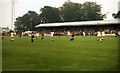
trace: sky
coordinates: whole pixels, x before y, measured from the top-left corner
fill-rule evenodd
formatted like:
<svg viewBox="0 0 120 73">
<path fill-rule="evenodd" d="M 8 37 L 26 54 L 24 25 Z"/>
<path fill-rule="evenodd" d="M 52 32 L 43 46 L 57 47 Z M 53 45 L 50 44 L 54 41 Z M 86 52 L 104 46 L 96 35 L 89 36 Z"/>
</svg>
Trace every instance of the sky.
<svg viewBox="0 0 120 73">
<path fill-rule="evenodd" d="M 16 18 L 22 16 L 28 12 L 29 11 L 34 11 L 38 13 L 39 15 L 40 13 L 40 9 L 44 7 L 44 6 L 48 6 L 57 7 L 57 8 L 62 6 L 67 0 L 15 0 L 15 13 L 14 17 Z M 79 3 L 83 3 L 87 1 L 95 2 L 100 5 L 101 5 L 102 8 L 101 9 L 102 14 L 106 14 L 107 12 L 107 18 L 103 19 L 106 20 L 114 20 L 114 18 L 112 16 L 113 13 L 117 13 L 118 9 L 118 3 L 120 0 L 69 0 L 72 2 Z M 0 0 L 0 26 L 8 27 L 11 28 L 11 14 L 12 14 L 11 12 L 12 8 L 11 6 L 12 0 Z"/>
</svg>

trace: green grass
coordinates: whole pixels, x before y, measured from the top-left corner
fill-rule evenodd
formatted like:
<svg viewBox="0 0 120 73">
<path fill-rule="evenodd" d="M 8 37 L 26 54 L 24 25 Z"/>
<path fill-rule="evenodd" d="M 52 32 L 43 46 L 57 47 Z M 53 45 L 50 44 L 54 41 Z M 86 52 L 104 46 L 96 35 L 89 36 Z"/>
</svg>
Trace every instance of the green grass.
<svg viewBox="0 0 120 73">
<path fill-rule="evenodd" d="M 118 69 L 118 39 L 114 37 L 105 37 L 105 40 L 104 38 L 103 42 L 96 41 L 96 37 L 94 36 L 88 36 L 84 37 L 80 36 L 76 36 L 74 42 L 70 42 L 69 39 L 69 37 L 65 36 L 60 37 L 60 38 L 56 36 L 55 38 L 54 36 L 54 42 L 50 41 L 49 38 L 50 37 L 45 37 L 45 39 L 43 40 L 39 39 L 35 39 L 35 43 L 31 43 L 30 37 L 22 37 L 24 38 L 15 37 L 15 41 L 11 42 L 10 39 L 10 37 L 5 37 L 5 38 L 2 43 L 3 51 L 2 50 L 3 62 L 3 71 L 117 71 Z"/>
</svg>

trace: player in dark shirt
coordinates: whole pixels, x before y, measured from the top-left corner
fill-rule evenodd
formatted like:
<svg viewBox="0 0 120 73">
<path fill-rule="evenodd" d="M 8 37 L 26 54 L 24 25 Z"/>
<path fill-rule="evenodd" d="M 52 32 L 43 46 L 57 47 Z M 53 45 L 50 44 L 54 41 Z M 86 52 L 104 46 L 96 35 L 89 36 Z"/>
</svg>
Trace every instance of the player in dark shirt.
<svg viewBox="0 0 120 73">
<path fill-rule="evenodd" d="M 44 33 L 42 33 L 41 38 L 42 41 L 44 38 Z"/>
<path fill-rule="evenodd" d="M 73 41 L 75 38 L 75 33 L 73 31 L 70 41 Z"/>
<path fill-rule="evenodd" d="M 31 42 L 34 42 L 34 32 L 32 32 L 31 37 Z"/>
<path fill-rule="evenodd" d="M 19 32 L 20 39 L 22 36 L 22 32 Z"/>
<path fill-rule="evenodd" d="M 4 39 L 5 33 L 3 30 L 2 35 L 2 39 Z"/>
</svg>

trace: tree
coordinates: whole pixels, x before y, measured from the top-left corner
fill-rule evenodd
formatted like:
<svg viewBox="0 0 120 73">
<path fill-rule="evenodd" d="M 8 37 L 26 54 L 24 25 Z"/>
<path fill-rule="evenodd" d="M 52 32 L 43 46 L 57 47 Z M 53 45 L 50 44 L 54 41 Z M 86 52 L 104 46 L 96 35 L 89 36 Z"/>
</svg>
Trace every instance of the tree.
<svg viewBox="0 0 120 73">
<path fill-rule="evenodd" d="M 119 11 L 115 14 L 114 12 L 112 15 L 115 19 L 118 18 L 120 18 L 120 11 Z"/>
<path fill-rule="evenodd" d="M 103 20 L 103 16 L 105 15 L 102 15 L 101 10 L 101 5 L 99 5 L 95 2 L 86 2 L 84 3 L 83 4 L 83 11 L 84 15 L 83 19 L 86 20 L 90 20 L 88 21 L 93 20 Z"/>
<path fill-rule="evenodd" d="M 42 22 L 46 23 L 50 23 L 59 22 L 61 21 L 60 12 L 58 8 L 51 7 L 49 6 L 45 6 L 45 7 L 40 9 L 41 13 L 40 16 L 41 14 L 41 18 Z"/>
<path fill-rule="evenodd" d="M 81 16 L 82 12 L 81 8 L 81 4 L 69 2 L 64 4 L 63 5 L 60 10 L 62 14 L 62 16 L 65 22 L 66 21 L 76 21 L 81 20 Z"/>
<path fill-rule="evenodd" d="M 22 31 L 24 27 L 23 27 L 22 23 L 24 23 L 20 20 L 22 20 L 22 17 L 18 17 L 17 19 L 16 17 L 15 26 L 15 30 L 20 31 Z"/>
<path fill-rule="evenodd" d="M 21 17 L 18 17 L 16 20 L 15 24 L 16 30 L 20 31 L 31 30 L 33 30 L 31 31 L 35 30 L 35 26 L 39 24 L 40 23 L 39 16 L 36 12 L 32 11 L 28 11 L 28 13 L 27 13 Z"/>
<path fill-rule="evenodd" d="M 105 15 L 102 15 L 101 10 L 101 5 L 99 5 L 95 2 L 86 2 L 82 4 L 70 2 L 68 3 L 63 4 L 63 5 L 60 10 L 61 10 L 62 15 L 64 19 L 64 21 L 83 21 L 86 20 L 84 21 L 97 20 L 103 20 L 103 19 Z"/>
</svg>

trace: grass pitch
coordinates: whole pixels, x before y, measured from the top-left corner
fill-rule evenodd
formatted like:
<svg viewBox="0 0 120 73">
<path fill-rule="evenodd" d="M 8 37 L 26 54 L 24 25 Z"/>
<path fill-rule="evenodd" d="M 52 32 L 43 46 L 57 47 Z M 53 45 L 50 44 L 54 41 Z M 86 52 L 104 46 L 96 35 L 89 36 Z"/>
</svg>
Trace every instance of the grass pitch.
<svg viewBox="0 0 120 73">
<path fill-rule="evenodd" d="M 3 71 L 117 71 L 118 69 L 118 39 L 114 37 L 105 37 L 105 40 L 104 38 L 103 42 L 96 41 L 96 37 L 94 36 L 85 36 L 87 37 L 80 36 L 76 36 L 75 40 L 72 42 L 69 41 L 69 37 L 65 36 L 57 37 L 59 36 L 54 37 L 54 41 L 53 42 L 48 38 L 50 37 L 45 37 L 44 41 L 39 38 L 40 39 L 35 39 L 35 43 L 31 43 L 31 41 L 30 37 L 26 37 L 18 38 L 20 37 L 15 37 L 15 41 L 11 42 L 10 39 L 11 38 L 7 36 L 2 42 L 2 55 L 3 59 L 2 62 Z"/>
</svg>

